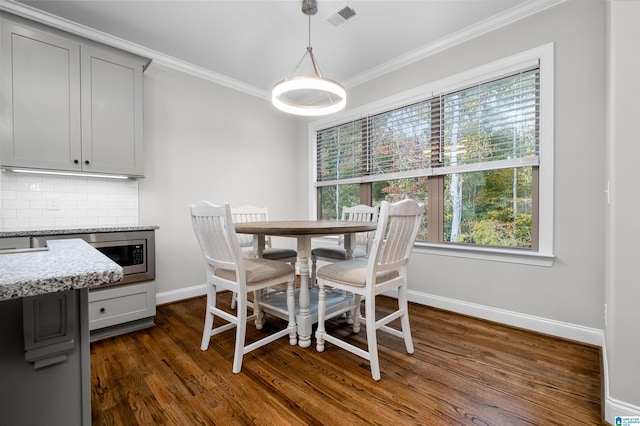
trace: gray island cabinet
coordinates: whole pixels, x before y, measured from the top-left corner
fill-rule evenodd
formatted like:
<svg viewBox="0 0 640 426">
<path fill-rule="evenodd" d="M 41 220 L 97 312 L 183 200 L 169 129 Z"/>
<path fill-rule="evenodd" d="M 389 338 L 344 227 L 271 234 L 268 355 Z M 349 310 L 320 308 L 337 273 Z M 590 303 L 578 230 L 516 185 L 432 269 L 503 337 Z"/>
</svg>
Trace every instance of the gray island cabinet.
<svg viewBox="0 0 640 426">
<path fill-rule="evenodd" d="M 66 425 L 91 425 L 90 364 L 88 306 L 88 288 L 121 280 L 123 276 L 122 268 L 81 239 L 53 240 L 47 249 L 29 249 L 0 254 L 0 425 Z"/>
</svg>

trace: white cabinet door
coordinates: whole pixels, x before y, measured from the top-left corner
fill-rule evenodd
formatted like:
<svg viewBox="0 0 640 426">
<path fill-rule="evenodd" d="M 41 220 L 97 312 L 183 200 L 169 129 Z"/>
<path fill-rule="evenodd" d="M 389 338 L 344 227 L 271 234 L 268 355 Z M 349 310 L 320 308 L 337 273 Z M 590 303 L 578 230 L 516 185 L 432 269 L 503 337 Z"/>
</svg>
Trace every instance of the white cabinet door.
<svg viewBox="0 0 640 426">
<path fill-rule="evenodd" d="M 132 175 L 143 175 L 142 104 L 142 62 L 118 51 L 107 50 L 83 45 L 81 49 L 82 115 L 82 144 L 83 170 L 92 172 L 113 173 Z"/>
<path fill-rule="evenodd" d="M 80 133 L 80 44 L 41 31 L 2 21 L 2 107 L 4 111 L 2 121 L 2 150 L 0 156 L 3 165 L 37 168 L 72 170 L 81 170 Z"/>
</svg>

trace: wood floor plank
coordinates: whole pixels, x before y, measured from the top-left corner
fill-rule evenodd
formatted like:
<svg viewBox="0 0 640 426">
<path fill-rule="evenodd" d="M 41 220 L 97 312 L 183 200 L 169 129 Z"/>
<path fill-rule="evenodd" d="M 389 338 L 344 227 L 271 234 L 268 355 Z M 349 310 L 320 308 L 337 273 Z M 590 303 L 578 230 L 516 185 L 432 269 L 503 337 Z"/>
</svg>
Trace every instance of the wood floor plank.
<svg viewBox="0 0 640 426">
<path fill-rule="evenodd" d="M 368 362 L 331 344 L 320 354 L 315 349 L 315 339 L 309 349 L 292 346 L 283 338 L 245 355 L 241 373 L 231 373 L 235 335 L 234 330 L 215 336 L 208 350 L 200 351 L 200 345 L 206 299 L 202 297 L 157 307 L 156 327 L 91 343 L 92 418 L 94 425 L 386 425 L 602 425 L 600 348 L 548 336 L 420 305 L 409 304 L 415 354 L 407 354 L 402 339 L 378 332 L 382 381 L 376 382 L 371 379 Z M 366 347 L 366 331 L 352 335 L 350 327 L 340 319 L 328 323 L 329 330 L 339 333 L 362 347 Z M 247 326 L 247 342 L 285 325 L 279 319 L 269 318 L 263 331 Z M 378 318 L 393 308 L 394 299 L 379 296 Z M 229 306 L 230 292 L 219 295 L 219 306 Z"/>
</svg>

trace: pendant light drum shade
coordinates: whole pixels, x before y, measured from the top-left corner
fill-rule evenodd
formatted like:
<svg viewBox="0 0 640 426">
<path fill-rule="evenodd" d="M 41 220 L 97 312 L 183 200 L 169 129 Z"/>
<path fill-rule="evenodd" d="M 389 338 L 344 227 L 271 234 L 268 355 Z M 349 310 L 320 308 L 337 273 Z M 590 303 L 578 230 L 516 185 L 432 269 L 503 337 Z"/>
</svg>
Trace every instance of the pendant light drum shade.
<svg viewBox="0 0 640 426">
<path fill-rule="evenodd" d="M 346 107 L 346 92 L 343 86 L 333 80 L 322 77 L 319 67 L 313 53 L 309 37 L 309 44 L 305 53 L 289 77 L 277 83 L 272 92 L 272 102 L 275 107 L 287 113 L 306 116 L 320 116 L 338 112 Z M 314 0 L 303 0 L 303 13 L 310 16 L 318 10 Z M 310 19 L 309 21 L 309 34 L 310 32 Z"/>
</svg>

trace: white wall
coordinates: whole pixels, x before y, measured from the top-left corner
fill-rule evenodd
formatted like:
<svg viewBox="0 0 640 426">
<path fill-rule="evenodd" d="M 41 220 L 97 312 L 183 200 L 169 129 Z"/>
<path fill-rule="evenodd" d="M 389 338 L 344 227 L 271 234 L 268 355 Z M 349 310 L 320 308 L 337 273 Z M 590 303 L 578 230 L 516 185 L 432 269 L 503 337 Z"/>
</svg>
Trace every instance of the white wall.
<svg viewBox="0 0 640 426">
<path fill-rule="evenodd" d="M 204 288 L 192 289 L 205 283 L 204 269 L 200 251 L 191 226 L 188 205 L 204 198 L 219 205 L 227 202 L 233 205 L 250 204 L 268 206 L 271 219 L 293 218 L 306 214 L 306 208 L 297 201 L 302 198 L 296 191 L 301 187 L 296 158 L 297 148 L 295 119 L 272 108 L 270 102 L 152 63 L 144 74 L 144 98 L 145 178 L 139 181 L 139 220 L 142 225 L 157 225 L 161 228 L 156 231 L 157 292 L 160 301 L 169 301 L 203 292 Z M 282 245 L 292 242 L 284 240 Z"/>
<path fill-rule="evenodd" d="M 640 263 L 638 259 L 640 251 L 640 222 L 638 215 L 640 204 L 638 193 L 640 146 L 640 78 L 640 50 L 637 43 L 640 38 L 640 2 L 610 1 L 610 42 L 609 115 L 608 174 L 611 180 L 611 202 L 607 217 L 607 275 L 606 298 L 608 317 L 606 328 L 606 345 L 609 385 L 608 397 L 606 402 L 607 418 L 614 425 L 612 420 L 617 414 L 640 415 Z"/>
</svg>

